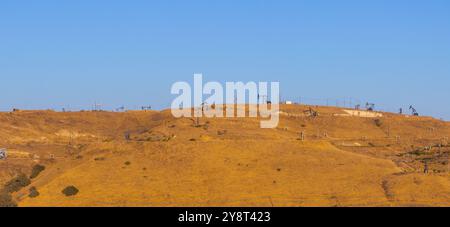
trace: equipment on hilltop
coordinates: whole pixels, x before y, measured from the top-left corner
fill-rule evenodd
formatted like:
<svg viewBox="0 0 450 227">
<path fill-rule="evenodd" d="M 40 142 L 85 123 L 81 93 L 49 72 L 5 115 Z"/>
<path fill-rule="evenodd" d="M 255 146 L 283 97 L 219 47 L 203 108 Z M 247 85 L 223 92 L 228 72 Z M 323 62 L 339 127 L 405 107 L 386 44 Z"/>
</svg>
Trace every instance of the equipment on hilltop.
<svg viewBox="0 0 450 227">
<path fill-rule="evenodd" d="M 303 112 L 308 116 L 314 118 L 319 116 L 319 113 L 311 108 L 310 106 L 309 109 Z"/>
<path fill-rule="evenodd" d="M 366 110 L 369 111 L 374 111 L 375 107 L 375 104 L 373 103 L 368 103 L 367 101 L 366 106 Z"/>
<path fill-rule="evenodd" d="M 96 103 L 94 103 L 93 106 L 92 111 L 102 111 L 102 104 Z"/>
<path fill-rule="evenodd" d="M 302 141 L 306 140 L 305 139 L 305 133 L 306 132 L 302 131 L 300 133 L 300 138 L 298 138 Z"/>
<path fill-rule="evenodd" d="M 257 99 L 258 104 L 263 103 L 267 103 L 267 105 L 269 101 L 268 100 L 268 96 L 266 95 L 262 95 L 258 94 L 257 98 L 258 100 Z"/>
<path fill-rule="evenodd" d="M 428 161 L 425 160 L 423 163 L 424 163 L 424 174 L 430 173 L 429 172 L 429 168 Z"/>
<path fill-rule="evenodd" d="M 7 156 L 7 150 L 5 149 L 0 149 L 0 160 L 6 160 Z"/>
<path fill-rule="evenodd" d="M 116 112 L 124 111 L 126 109 L 124 108 L 126 107 L 122 106 L 118 108 L 116 108 Z"/>
<path fill-rule="evenodd" d="M 141 109 L 144 110 L 150 110 L 153 108 L 150 106 L 142 106 Z"/>
<path fill-rule="evenodd" d="M 411 110 L 413 116 L 419 116 L 419 114 L 413 106 L 412 105 L 408 108 Z"/>
<path fill-rule="evenodd" d="M 207 102 L 203 102 L 201 105 L 202 114 L 205 110 L 208 110 L 208 103 Z"/>
</svg>

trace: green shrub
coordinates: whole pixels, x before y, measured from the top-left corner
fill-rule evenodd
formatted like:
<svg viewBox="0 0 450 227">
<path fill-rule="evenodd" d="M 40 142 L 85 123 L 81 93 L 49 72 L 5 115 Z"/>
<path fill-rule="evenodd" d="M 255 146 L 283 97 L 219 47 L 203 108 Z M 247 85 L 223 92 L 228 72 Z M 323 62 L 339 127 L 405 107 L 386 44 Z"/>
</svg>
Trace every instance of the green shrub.
<svg viewBox="0 0 450 227">
<path fill-rule="evenodd" d="M 34 165 L 31 172 L 30 179 L 33 179 L 37 177 L 41 172 L 45 170 L 45 166 L 39 164 L 35 164 L 37 165 Z"/>
<path fill-rule="evenodd" d="M 61 192 L 65 195 L 69 197 L 72 196 L 76 196 L 74 195 L 78 194 L 79 190 L 74 186 L 69 186 L 67 187 Z"/>
<path fill-rule="evenodd" d="M 37 189 L 36 187 L 31 187 L 29 190 L 29 197 L 31 198 L 35 198 L 39 196 L 40 194 Z"/>
<path fill-rule="evenodd" d="M 5 184 L 5 191 L 8 193 L 16 192 L 27 186 L 31 184 L 31 182 L 29 178 L 24 174 L 21 174 L 19 175 Z"/>
</svg>

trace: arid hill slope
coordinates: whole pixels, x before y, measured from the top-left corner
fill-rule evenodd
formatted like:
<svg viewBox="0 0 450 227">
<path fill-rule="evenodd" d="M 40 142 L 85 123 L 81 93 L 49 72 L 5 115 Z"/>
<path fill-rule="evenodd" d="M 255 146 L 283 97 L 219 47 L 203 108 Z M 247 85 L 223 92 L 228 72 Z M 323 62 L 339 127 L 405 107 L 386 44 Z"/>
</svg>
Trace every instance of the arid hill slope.
<svg viewBox="0 0 450 227">
<path fill-rule="evenodd" d="M 288 105 L 281 108 L 281 122 L 277 129 L 260 129 L 258 118 L 203 118 L 198 120 L 186 118 L 176 119 L 167 111 L 142 111 L 120 113 L 104 112 L 84 112 L 62 113 L 47 111 L 0 113 L 0 147 L 6 147 L 10 155 L 8 159 L 0 162 L 0 182 L 4 183 L 19 173 L 30 174 L 32 167 L 38 163 L 46 168 L 29 185 L 12 195 L 20 206 L 450 206 L 450 179 L 448 159 L 450 150 L 447 139 L 450 135 L 450 123 L 426 117 L 412 117 L 383 113 L 383 117 L 371 118 L 347 116 L 343 109 L 328 107 L 313 107 L 320 115 L 316 117 L 309 116 L 307 106 Z M 61 191 L 68 186 L 74 186 L 80 191 L 74 196 L 66 196 Z M 34 198 L 29 197 L 30 187 L 35 187 L 40 194 Z M 428 173 L 424 174 L 425 162 L 428 167 Z"/>
</svg>

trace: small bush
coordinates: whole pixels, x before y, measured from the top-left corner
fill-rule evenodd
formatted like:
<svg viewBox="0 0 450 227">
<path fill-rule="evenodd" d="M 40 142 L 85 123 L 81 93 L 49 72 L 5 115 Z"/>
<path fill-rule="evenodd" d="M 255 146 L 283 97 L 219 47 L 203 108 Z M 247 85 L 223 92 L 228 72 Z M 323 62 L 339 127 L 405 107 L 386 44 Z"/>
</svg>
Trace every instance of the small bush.
<svg viewBox="0 0 450 227">
<path fill-rule="evenodd" d="M 97 157 L 93 160 L 96 161 L 103 161 L 107 159 L 103 157 L 102 157 Z"/>
<path fill-rule="evenodd" d="M 131 163 L 130 161 L 126 161 L 124 164 L 128 166 L 132 164 Z"/>
<path fill-rule="evenodd" d="M 31 198 L 35 198 L 39 196 L 41 194 L 37 191 L 36 187 L 31 187 L 29 190 L 29 197 Z"/>
<path fill-rule="evenodd" d="M 5 184 L 5 191 L 8 193 L 16 192 L 27 186 L 31 184 L 31 182 L 29 178 L 24 174 L 21 174 L 19 175 Z"/>
<path fill-rule="evenodd" d="M 219 130 L 217 133 L 219 136 L 226 135 L 227 134 L 227 130 Z"/>
<path fill-rule="evenodd" d="M 411 152 L 410 153 L 410 154 L 418 156 L 427 155 L 428 155 L 428 153 L 424 151 L 419 149 L 420 150 L 415 150 Z"/>
<path fill-rule="evenodd" d="M 30 177 L 30 179 L 33 179 L 37 177 L 41 172 L 45 170 L 45 166 L 38 164 L 37 164 L 33 166 L 32 171 Z"/>
<path fill-rule="evenodd" d="M 13 201 L 12 197 L 9 193 L 4 190 L 2 191 L 0 191 L 0 207 L 17 207 L 17 204 Z"/>
<path fill-rule="evenodd" d="M 382 120 L 380 119 L 375 119 L 374 122 L 377 127 L 381 127 L 383 124 Z"/>
<path fill-rule="evenodd" d="M 74 186 L 69 186 L 67 187 L 61 192 L 65 195 L 69 197 L 72 196 L 76 196 L 74 195 L 78 194 L 79 190 Z"/>
</svg>

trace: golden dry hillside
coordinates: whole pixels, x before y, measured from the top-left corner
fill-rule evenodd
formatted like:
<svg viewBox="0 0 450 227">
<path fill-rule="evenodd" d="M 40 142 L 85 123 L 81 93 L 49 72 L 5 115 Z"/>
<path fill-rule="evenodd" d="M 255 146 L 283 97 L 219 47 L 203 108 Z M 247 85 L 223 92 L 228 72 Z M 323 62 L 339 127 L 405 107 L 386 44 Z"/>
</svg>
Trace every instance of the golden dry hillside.
<svg viewBox="0 0 450 227">
<path fill-rule="evenodd" d="M 29 176 L 36 165 L 45 166 L 45 170 L 32 179 L 30 184 L 11 194 L 18 206 L 268 206 L 450 206 L 449 144 L 450 123 L 427 117 L 416 117 L 384 113 L 380 116 L 368 117 L 363 114 L 358 116 L 348 110 L 331 107 L 311 107 L 320 114 L 315 117 L 308 113 L 309 106 L 286 105 L 281 108 L 281 119 L 278 129 L 260 129 L 258 118 L 202 118 L 198 121 L 188 118 L 174 119 L 169 111 L 133 111 L 120 113 L 104 112 L 77 112 L 27 111 L 0 114 L 0 146 L 8 150 L 8 159 L 0 161 L 0 183 L 4 184 L 21 173 Z M 73 185 L 79 192 L 69 197 L 61 191 Z M 30 187 L 39 193 L 30 197 Z M 424 173 L 424 167 L 428 165 L 428 173 Z"/>
</svg>

